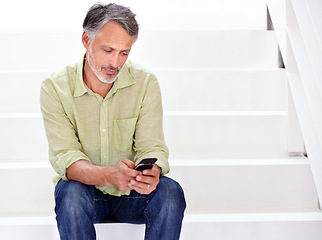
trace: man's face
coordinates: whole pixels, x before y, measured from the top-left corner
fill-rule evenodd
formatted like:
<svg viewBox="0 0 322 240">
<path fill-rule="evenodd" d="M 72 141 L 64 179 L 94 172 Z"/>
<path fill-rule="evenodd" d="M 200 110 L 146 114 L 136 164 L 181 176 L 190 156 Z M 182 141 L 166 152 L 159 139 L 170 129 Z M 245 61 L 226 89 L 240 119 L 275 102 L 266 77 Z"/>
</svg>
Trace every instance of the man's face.
<svg viewBox="0 0 322 240">
<path fill-rule="evenodd" d="M 115 81 L 121 69 L 125 63 L 131 50 L 131 48 L 134 42 L 134 37 L 130 36 L 120 25 L 114 22 L 107 22 L 104 26 L 94 39 L 90 40 L 84 32 L 83 37 L 83 43 L 86 49 L 86 56 L 88 64 L 91 70 L 100 81 L 106 83 L 111 83 Z"/>
</svg>

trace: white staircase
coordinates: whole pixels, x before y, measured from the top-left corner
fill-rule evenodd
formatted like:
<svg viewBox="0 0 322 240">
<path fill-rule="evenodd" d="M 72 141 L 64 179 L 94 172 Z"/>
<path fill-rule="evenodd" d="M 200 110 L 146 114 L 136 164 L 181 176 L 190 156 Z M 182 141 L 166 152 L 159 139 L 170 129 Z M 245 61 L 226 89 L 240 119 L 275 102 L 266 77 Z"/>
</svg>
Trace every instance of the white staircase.
<svg viewBox="0 0 322 240">
<path fill-rule="evenodd" d="M 165 137 L 170 150 L 171 177 L 179 181 L 184 189 L 188 206 L 184 220 L 181 240 L 207 239 L 238 240 L 316 240 L 322 237 L 322 216 L 309 162 L 301 155 L 289 156 L 289 124 L 287 83 L 285 71 L 278 68 L 278 50 L 274 32 L 265 30 L 266 10 L 264 1 L 253 0 L 199 1 L 202 5 L 196 5 L 194 1 L 186 1 L 185 11 L 178 10 L 180 1 L 169 1 L 154 5 L 146 1 L 135 3 L 128 1 L 118 1 L 130 5 L 140 17 L 142 30 L 131 54 L 131 59 L 153 70 L 158 76 L 163 96 Z M 0 179 L 0 239 L 28 240 L 59 239 L 54 216 L 53 186 L 51 179 L 55 174 L 48 161 L 46 140 L 39 108 L 39 93 L 41 81 L 51 72 L 80 59 L 84 52 L 81 43 L 81 30 L 66 31 L 62 22 L 59 31 L 38 29 L 33 34 L 23 30 L 10 33 L 0 28 L 1 57 L 0 62 Z M 104 223 L 96 225 L 98 239 L 143 239 L 144 225 Z M 166 5 L 171 3 L 177 10 L 167 10 Z M 78 3 L 86 11 L 90 3 Z M 170 24 L 178 14 L 183 18 Z M 162 10 L 168 14 L 167 19 L 161 17 Z M 148 23 L 150 17 L 160 22 Z M 201 8 L 206 14 L 202 19 Z M 77 24 L 81 25 L 82 15 Z M 196 20 L 192 21 L 190 16 L 194 16 Z"/>
</svg>

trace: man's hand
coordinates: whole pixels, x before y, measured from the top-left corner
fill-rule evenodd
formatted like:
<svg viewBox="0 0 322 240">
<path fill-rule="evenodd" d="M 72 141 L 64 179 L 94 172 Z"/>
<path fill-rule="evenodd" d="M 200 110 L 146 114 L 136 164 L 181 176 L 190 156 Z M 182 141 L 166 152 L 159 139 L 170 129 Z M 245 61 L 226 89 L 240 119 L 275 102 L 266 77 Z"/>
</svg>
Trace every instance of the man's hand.
<svg viewBox="0 0 322 240">
<path fill-rule="evenodd" d="M 115 164 L 117 165 L 113 166 L 111 172 L 109 172 L 106 176 L 107 179 L 109 183 L 109 185 L 111 185 L 122 191 L 127 191 L 133 189 L 129 186 L 129 182 L 130 182 L 135 179 L 138 175 L 138 171 L 134 170 L 135 165 L 134 162 L 127 159 L 125 159 Z"/>
<path fill-rule="evenodd" d="M 129 182 L 128 186 L 132 189 L 141 194 L 149 195 L 147 194 L 149 194 L 156 189 L 157 185 L 158 185 L 161 172 L 161 168 L 154 164 L 153 168 L 151 169 L 147 169 L 142 172 L 139 172 L 139 175 L 137 176 Z"/>
</svg>

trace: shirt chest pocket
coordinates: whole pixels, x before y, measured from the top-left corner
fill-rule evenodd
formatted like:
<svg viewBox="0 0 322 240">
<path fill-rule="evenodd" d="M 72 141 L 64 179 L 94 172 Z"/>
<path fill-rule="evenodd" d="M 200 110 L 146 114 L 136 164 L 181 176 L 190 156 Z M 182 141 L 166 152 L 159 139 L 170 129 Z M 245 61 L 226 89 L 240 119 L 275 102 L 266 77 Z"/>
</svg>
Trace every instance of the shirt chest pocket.
<svg viewBox="0 0 322 240">
<path fill-rule="evenodd" d="M 137 119 L 137 117 L 133 118 L 124 119 L 114 120 L 114 128 L 113 126 L 114 133 L 115 147 L 120 150 L 123 151 L 131 151 L 132 149 L 135 130 Z"/>
</svg>

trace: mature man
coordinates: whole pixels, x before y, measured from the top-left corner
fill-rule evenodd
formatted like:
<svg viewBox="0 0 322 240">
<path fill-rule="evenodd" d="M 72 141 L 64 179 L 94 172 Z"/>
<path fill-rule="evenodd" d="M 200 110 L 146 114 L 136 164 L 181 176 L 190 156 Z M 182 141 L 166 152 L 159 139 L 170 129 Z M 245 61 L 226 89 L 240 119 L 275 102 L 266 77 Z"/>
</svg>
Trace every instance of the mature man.
<svg viewBox="0 0 322 240">
<path fill-rule="evenodd" d="M 59 73 L 53 74 L 43 82 L 41 89 L 41 106 L 49 147 L 50 162 L 58 175 L 54 180 L 55 184 L 56 218 L 61 239 L 96 239 L 94 224 L 109 219 L 125 223 L 146 224 L 145 239 L 179 239 L 184 210 L 186 205 L 183 192 L 179 184 L 173 180 L 164 176 L 169 171 L 168 158 L 168 150 L 164 141 L 162 126 L 162 111 L 160 90 L 156 77 L 149 71 L 131 62 L 126 62 L 132 47 L 138 36 L 138 25 L 130 9 L 114 4 L 96 4 L 89 9 L 84 21 L 82 41 L 86 51 L 85 57 L 74 66 L 68 66 Z M 158 158 L 152 169 L 140 171 L 134 169 L 136 164 L 145 158 Z"/>
</svg>

